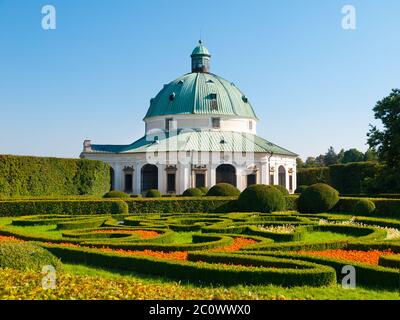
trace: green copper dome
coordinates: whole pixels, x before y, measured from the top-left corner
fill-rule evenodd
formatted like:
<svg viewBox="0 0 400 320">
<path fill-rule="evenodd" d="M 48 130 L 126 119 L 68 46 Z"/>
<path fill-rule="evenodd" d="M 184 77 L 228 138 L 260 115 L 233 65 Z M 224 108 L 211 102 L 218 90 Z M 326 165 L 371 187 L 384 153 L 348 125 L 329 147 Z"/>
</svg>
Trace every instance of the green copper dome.
<svg viewBox="0 0 400 320">
<path fill-rule="evenodd" d="M 178 78 L 167 85 L 152 99 L 147 113 L 145 119 L 150 117 L 181 114 L 194 114 L 221 115 L 234 116 L 253 119 L 257 118 L 249 101 L 245 95 L 232 83 L 214 74 L 197 72 L 199 73 L 190 73 Z"/>
<path fill-rule="evenodd" d="M 207 48 L 199 40 L 199 43 L 192 53 L 192 72 L 182 76 L 164 86 L 155 98 L 151 99 L 149 108 L 145 118 L 160 116 L 183 114 L 202 114 L 214 116 L 219 115 L 234 116 L 252 119 L 257 119 L 252 107 L 247 97 L 231 82 L 209 72 L 209 60 L 211 56 Z"/>
</svg>

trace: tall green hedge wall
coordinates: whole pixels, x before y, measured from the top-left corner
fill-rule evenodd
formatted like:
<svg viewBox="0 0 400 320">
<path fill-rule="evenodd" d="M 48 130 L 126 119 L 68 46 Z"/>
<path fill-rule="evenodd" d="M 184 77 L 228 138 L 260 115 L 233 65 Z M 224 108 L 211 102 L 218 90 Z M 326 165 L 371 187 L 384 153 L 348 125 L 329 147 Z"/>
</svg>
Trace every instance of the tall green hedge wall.
<svg viewBox="0 0 400 320">
<path fill-rule="evenodd" d="M 357 194 L 366 192 L 366 182 L 368 178 L 374 178 L 378 173 L 382 166 L 375 162 L 356 162 L 354 163 L 332 165 L 328 167 L 298 169 L 297 174 L 297 185 L 311 185 L 320 182 L 326 183 L 337 189 L 342 194 Z"/>
<path fill-rule="evenodd" d="M 309 186 L 313 184 L 319 183 L 321 182 L 330 184 L 330 171 L 328 167 L 319 167 L 317 168 L 309 168 L 297 169 L 297 184 L 298 186 L 303 185 Z"/>
<path fill-rule="evenodd" d="M 49 196 L 72 195 L 102 195 L 108 191 L 110 187 L 110 169 L 108 165 L 102 162 L 84 159 L 68 159 L 24 156 L 0 155 L 0 196 L 8 197 L 21 196 Z"/>
</svg>

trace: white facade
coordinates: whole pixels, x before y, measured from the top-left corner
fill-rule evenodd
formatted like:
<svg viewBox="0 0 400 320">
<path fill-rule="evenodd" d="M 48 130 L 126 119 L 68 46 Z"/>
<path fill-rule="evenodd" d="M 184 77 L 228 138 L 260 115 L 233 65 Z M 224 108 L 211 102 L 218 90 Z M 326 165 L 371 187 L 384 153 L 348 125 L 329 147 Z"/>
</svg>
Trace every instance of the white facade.
<svg viewBox="0 0 400 320">
<path fill-rule="evenodd" d="M 248 185 L 248 175 L 255 175 L 255 181 L 257 184 L 284 185 L 290 193 L 293 193 L 297 186 L 296 175 L 296 158 L 284 156 L 258 153 L 254 153 L 254 161 L 252 164 L 244 163 L 237 163 L 228 158 L 235 159 L 235 154 L 226 153 L 225 160 L 219 160 L 220 156 L 218 152 L 210 152 L 208 163 L 191 162 L 192 154 L 184 161 L 171 162 L 167 164 L 165 160 L 154 164 L 157 168 L 157 188 L 163 194 L 173 193 L 182 194 L 187 188 L 196 187 L 196 174 L 204 174 L 204 186 L 210 187 L 216 184 L 217 180 L 217 169 L 223 164 L 227 164 L 231 165 L 235 168 L 236 186 L 241 191 L 245 189 Z M 100 153 L 84 152 L 82 156 L 89 159 L 98 160 L 108 163 L 114 171 L 113 189 L 123 191 L 132 194 L 139 194 L 144 193 L 142 168 L 149 163 L 147 153 L 104 154 Z M 167 174 L 175 174 L 175 190 L 167 190 Z M 167 159 L 166 153 L 161 153 L 157 156 L 162 159 Z M 132 179 L 132 185 L 127 185 L 127 178 Z M 281 181 L 278 173 L 281 172 Z"/>
</svg>

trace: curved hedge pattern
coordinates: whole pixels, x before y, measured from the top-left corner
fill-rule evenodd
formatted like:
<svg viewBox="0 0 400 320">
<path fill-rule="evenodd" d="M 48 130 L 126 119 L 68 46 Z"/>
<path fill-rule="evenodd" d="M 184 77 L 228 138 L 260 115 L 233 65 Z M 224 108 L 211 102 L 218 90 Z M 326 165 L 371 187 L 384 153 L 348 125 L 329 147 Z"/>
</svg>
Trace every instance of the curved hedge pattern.
<svg viewBox="0 0 400 320">
<path fill-rule="evenodd" d="M 391 287 L 397 278 L 400 258 L 393 254 L 400 253 L 400 237 L 388 240 L 388 235 L 400 227 L 400 222 L 391 219 L 363 217 L 352 218 L 348 215 L 328 214 L 303 214 L 292 212 L 261 213 L 255 212 L 232 212 L 200 214 L 186 213 L 151 213 L 136 215 L 125 214 L 79 215 L 67 215 L 63 214 L 23 216 L 9 219 L 0 225 L 0 236 L 10 236 L 26 241 L 34 241 L 65 262 L 80 263 L 98 267 L 126 270 L 194 282 L 229 285 L 242 284 L 271 284 L 283 286 L 326 286 L 340 280 L 342 267 L 350 262 L 334 257 L 318 256 L 319 252 L 332 250 L 383 251 L 376 266 L 355 261 L 350 264 L 356 266 L 358 283 L 365 285 Z M 306 253 L 313 251 L 314 255 Z"/>
</svg>

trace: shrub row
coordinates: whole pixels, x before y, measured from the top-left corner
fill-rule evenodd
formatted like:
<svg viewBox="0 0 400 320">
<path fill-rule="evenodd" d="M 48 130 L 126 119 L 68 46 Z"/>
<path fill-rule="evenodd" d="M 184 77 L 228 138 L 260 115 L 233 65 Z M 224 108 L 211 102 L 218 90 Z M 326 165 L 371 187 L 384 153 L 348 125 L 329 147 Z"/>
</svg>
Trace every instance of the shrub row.
<svg viewBox="0 0 400 320">
<path fill-rule="evenodd" d="M 302 285 L 315 286 L 321 286 L 333 284 L 335 277 L 335 271 L 331 268 L 311 263 L 266 257 L 249 257 L 221 254 L 191 254 L 188 262 L 170 261 L 149 257 L 100 252 L 92 249 L 84 249 L 48 245 L 44 247 L 65 262 L 79 263 L 99 267 L 115 268 L 166 277 L 172 279 L 187 280 L 195 282 L 230 285 L 241 284 L 273 284 L 285 286 L 298 286 Z M 250 265 L 256 265 L 259 267 L 244 267 L 243 263 Z M 213 263 L 199 262 L 193 262 L 205 259 Z M 234 263 L 239 265 L 230 265 Z"/>
<path fill-rule="evenodd" d="M 354 266 L 356 271 L 356 279 L 357 285 L 360 285 L 370 287 L 393 288 L 399 288 L 400 273 L 396 270 L 379 266 L 368 265 L 356 262 L 350 262 L 352 263 L 337 260 L 333 258 L 312 256 L 303 254 L 287 254 L 277 253 L 272 255 L 273 257 L 298 259 L 302 261 L 307 261 L 331 267 L 335 269 L 337 277 L 337 281 L 341 282 L 342 277 L 346 276 L 342 273 L 343 267 L 349 265 Z M 266 255 L 271 255 L 271 253 L 266 253 Z"/>
<path fill-rule="evenodd" d="M 353 163 L 332 165 L 328 167 L 297 169 L 297 185 L 306 185 L 308 186 L 320 182 L 329 184 L 336 189 L 342 194 L 357 194 L 365 192 L 367 188 L 368 179 L 373 179 L 378 174 L 382 167 L 382 166 L 375 162 L 357 162 Z"/>
<path fill-rule="evenodd" d="M 216 213 L 237 212 L 238 210 L 235 197 L 173 197 L 169 198 L 157 198 L 147 199 L 143 198 L 120 200 L 115 199 L 81 200 L 14 200 L 0 201 L 0 216 L 47 215 L 45 214 L 70 215 L 113 214 L 142 213 L 152 213 L 156 212 L 163 213 Z M 400 217 L 400 199 L 388 199 L 370 198 L 369 200 L 373 202 L 376 208 L 373 214 L 377 216 Z M 349 213 L 358 214 L 355 209 L 357 202 L 362 198 L 341 197 L 336 205 L 331 211 L 339 213 Z M 297 210 L 297 194 L 285 197 L 287 210 L 292 211 Z M 360 215 L 369 215 L 363 213 Z"/>
<path fill-rule="evenodd" d="M 379 266 L 391 268 L 400 269 L 400 260 L 399 256 L 387 255 L 382 255 L 384 256 L 380 256 L 378 263 Z"/>
<path fill-rule="evenodd" d="M 105 192 L 109 191 L 110 185 L 110 166 L 102 162 L 85 159 L 68 159 L 24 156 L 0 155 L 0 195 L 5 196 L 46 196 L 79 195 L 86 194 L 102 196 Z"/>
<path fill-rule="evenodd" d="M 370 215 L 379 216 L 396 217 L 400 217 L 400 199 L 388 199 L 370 198 L 369 200 L 373 202 L 375 206 L 375 210 L 374 213 L 363 213 L 360 215 L 366 216 Z M 339 201 L 332 210 L 334 212 L 352 213 L 356 215 L 361 213 L 357 213 L 356 208 L 357 204 L 361 198 L 341 197 Z"/>
<path fill-rule="evenodd" d="M 191 198 L 183 197 L 175 197 L 171 198 L 139 199 L 126 200 L 129 207 L 129 213 L 152 213 L 156 212 L 161 213 L 200 213 L 217 212 L 221 213 L 235 211 L 236 207 L 236 197 L 195 197 Z"/>
<path fill-rule="evenodd" d="M 0 216 L 13 216 L 34 215 L 53 214 L 64 215 L 62 214 L 71 215 L 109 214 L 128 214 L 128 207 L 126 203 L 121 200 L 102 199 L 100 200 L 24 200 L 0 201 Z"/>
<path fill-rule="evenodd" d="M 213 197 L 182 197 L 160 198 L 146 198 L 112 199 L 72 199 L 24 200 L 26 199 L 0 201 L 0 216 L 14 216 L 55 214 L 60 215 L 114 214 L 139 213 L 152 213 L 156 212 L 163 213 L 220 213 L 233 212 L 237 211 L 236 197 Z M 287 210 L 296 210 L 296 202 L 297 196 L 292 195 L 285 197 Z M 125 208 L 125 202 L 129 208 Z"/>
<path fill-rule="evenodd" d="M 243 253 L 250 252 L 254 252 L 265 251 L 271 252 L 274 251 L 287 251 L 310 250 L 318 250 L 339 249 L 346 248 L 348 244 L 348 240 L 336 240 L 334 241 L 312 242 L 295 242 L 275 244 L 266 244 L 262 243 L 246 247 L 246 249 L 242 251 Z"/>
<path fill-rule="evenodd" d="M 52 237 L 48 237 L 31 233 L 26 231 L 14 230 L 3 226 L 0 230 L 0 235 L 11 236 L 27 241 L 34 241 L 48 243 L 68 243 L 85 246 L 101 248 L 106 247 L 115 249 L 134 250 L 150 250 L 167 252 L 176 251 L 185 251 L 206 250 L 231 245 L 233 240 L 232 238 L 224 235 L 203 234 L 197 235 L 193 235 L 193 243 L 185 244 L 170 244 L 174 239 L 174 232 L 165 229 L 163 234 L 153 239 L 130 241 L 118 240 L 114 241 L 109 239 L 105 242 L 104 239 L 81 239 L 77 237 L 69 237 L 66 239 Z M 140 230 L 146 230 L 146 228 L 140 228 Z M 151 230 L 155 230 L 153 227 Z"/>
<path fill-rule="evenodd" d="M 108 218 L 106 217 L 94 217 L 96 218 L 86 219 L 80 219 L 78 220 L 61 222 L 57 223 L 57 229 L 60 230 L 69 230 L 87 228 L 96 228 L 101 227 Z"/>
</svg>

